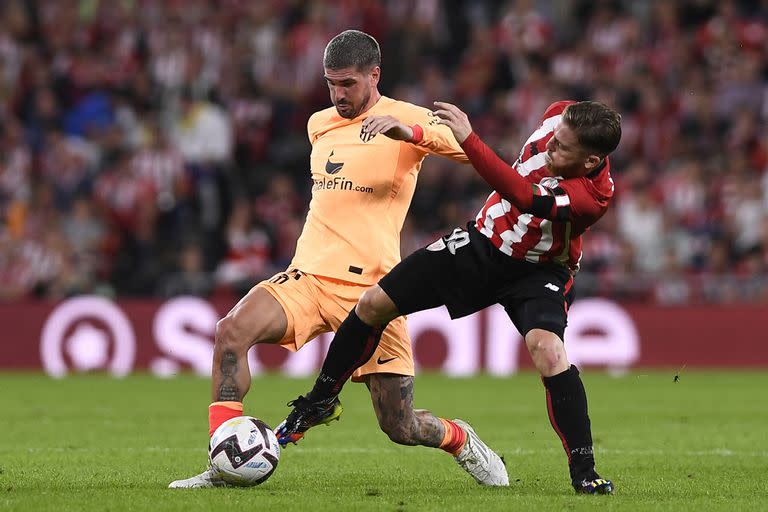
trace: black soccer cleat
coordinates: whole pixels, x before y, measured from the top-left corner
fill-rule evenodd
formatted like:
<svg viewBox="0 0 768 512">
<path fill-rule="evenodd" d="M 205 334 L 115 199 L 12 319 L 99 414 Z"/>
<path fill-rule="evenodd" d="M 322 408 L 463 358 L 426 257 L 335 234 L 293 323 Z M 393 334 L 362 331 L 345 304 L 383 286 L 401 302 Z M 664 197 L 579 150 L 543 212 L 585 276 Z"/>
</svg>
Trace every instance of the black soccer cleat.
<svg viewBox="0 0 768 512">
<path fill-rule="evenodd" d="M 305 432 L 316 425 L 327 424 L 334 420 L 339 420 L 343 409 L 337 396 L 318 402 L 314 402 L 303 396 L 299 396 L 298 398 L 287 403 L 294 408 L 286 419 L 275 428 L 275 434 L 280 445 L 284 447 L 289 443 L 295 443 L 303 438 Z"/>
<path fill-rule="evenodd" d="M 612 482 L 608 480 L 598 477 L 591 479 L 585 479 L 577 481 L 573 481 L 573 486 L 577 494 L 613 494 L 614 490 Z"/>
</svg>

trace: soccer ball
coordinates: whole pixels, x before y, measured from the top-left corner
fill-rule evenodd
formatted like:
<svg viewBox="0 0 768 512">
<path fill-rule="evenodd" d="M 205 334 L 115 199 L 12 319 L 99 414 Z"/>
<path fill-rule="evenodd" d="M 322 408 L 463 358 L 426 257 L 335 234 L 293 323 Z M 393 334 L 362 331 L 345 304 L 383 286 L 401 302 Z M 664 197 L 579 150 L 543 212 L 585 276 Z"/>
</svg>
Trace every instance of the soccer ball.
<svg viewBox="0 0 768 512">
<path fill-rule="evenodd" d="M 256 418 L 248 416 L 241 416 L 228 420 L 217 428 L 210 440 L 209 449 L 209 461 L 212 468 L 228 483 L 240 486 L 254 486 L 262 483 L 270 477 L 277 467 L 280 454 L 280 448 L 276 437 L 271 428 L 262 421 Z"/>
</svg>

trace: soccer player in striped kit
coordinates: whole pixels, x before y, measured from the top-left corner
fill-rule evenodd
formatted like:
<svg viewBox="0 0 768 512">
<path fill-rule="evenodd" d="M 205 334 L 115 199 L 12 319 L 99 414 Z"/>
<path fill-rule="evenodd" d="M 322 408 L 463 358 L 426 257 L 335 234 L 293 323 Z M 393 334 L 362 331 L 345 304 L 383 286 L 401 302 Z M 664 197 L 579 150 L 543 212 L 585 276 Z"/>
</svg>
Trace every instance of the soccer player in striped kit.
<svg viewBox="0 0 768 512">
<path fill-rule="evenodd" d="M 466 164 L 468 160 L 449 128 L 440 124 L 428 109 L 380 95 L 377 86 L 380 75 L 380 49 L 374 37 L 359 31 L 347 30 L 333 38 L 325 49 L 323 66 L 333 106 L 311 115 L 307 127 L 312 148 L 310 163 L 313 186 L 309 212 L 289 269 L 253 287 L 217 325 L 213 363 L 212 402 L 209 406 L 209 434 L 228 419 L 243 415 L 243 399 L 249 389 L 251 379 L 246 353 L 255 343 L 276 343 L 294 352 L 323 332 L 336 331 L 362 294 L 400 261 L 400 232 L 414 192 L 421 163 L 428 154 L 441 155 Z M 431 446 L 453 455 L 456 462 L 481 485 L 508 486 L 508 474 L 501 458 L 484 443 L 466 422 L 437 417 L 429 411 L 413 408 L 414 362 L 404 319 L 400 317 L 378 331 L 377 346 L 344 377 L 366 383 L 380 427 L 397 444 Z M 170 483 L 171 488 L 214 487 L 226 484 L 210 467 L 198 475 Z M 312 424 L 327 423 L 339 417 L 342 411 L 338 398 L 333 397 Z M 300 439 L 302 432 L 281 440 L 281 444 Z M 308 401 L 302 396 L 292 402 L 299 407 Z"/>
<path fill-rule="evenodd" d="M 330 400 L 337 396 L 356 360 L 366 361 L 376 346 L 381 328 L 400 316 L 444 305 L 455 319 L 497 303 L 503 306 L 523 338 L 545 386 L 548 417 L 566 452 L 573 489 L 582 494 L 612 494 L 613 484 L 596 473 L 586 393 L 577 368 L 569 363 L 563 341 L 568 308 L 573 298 L 572 280 L 579 268 L 583 233 L 605 213 L 614 191 L 608 155 L 618 146 L 621 136 L 620 114 L 598 102 L 559 101 L 547 108 L 538 127 L 526 142 L 515 164 L 508 166 L 474 133 L 466 115 L 454 105 L 436 101 L 435 118 L 451 129 L 477 171 L 494 189 L 474 221 L 409 256 L 366 292 L 337 331 L 319 377 L 308 396 L 310 403 L 295 407 L 277 430 L 279 440 L 312 427 Z"/>
</svg>

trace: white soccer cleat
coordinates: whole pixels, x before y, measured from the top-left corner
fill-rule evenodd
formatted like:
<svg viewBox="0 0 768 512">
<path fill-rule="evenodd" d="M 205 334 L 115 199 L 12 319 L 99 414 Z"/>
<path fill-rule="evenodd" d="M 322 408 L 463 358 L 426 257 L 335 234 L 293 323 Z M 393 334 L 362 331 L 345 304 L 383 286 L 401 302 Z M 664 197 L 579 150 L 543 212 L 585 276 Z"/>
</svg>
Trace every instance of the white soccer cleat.
<svg viewBox="0 0 768 512">
<path fill-rule="evenodd" d="M 169 484 L 168 488 L 197 488 L 220 487 L 225 487 L 230 485 L 222 479 L 212 468 L 208 468 L 200 474 L 187 479 L 174 481 Z"/>
<path fill-rule="evenodd" d="M 459 419 L 452 420 L 467 433 L 467 440 L 463 449 L 455 458 L 456 462 L 480 484 L 488 486 L 509 486 L 509 479 L 505 464 L 500 457 L 481 440 L 470 425 L 464 421 Z"/>
</svg>

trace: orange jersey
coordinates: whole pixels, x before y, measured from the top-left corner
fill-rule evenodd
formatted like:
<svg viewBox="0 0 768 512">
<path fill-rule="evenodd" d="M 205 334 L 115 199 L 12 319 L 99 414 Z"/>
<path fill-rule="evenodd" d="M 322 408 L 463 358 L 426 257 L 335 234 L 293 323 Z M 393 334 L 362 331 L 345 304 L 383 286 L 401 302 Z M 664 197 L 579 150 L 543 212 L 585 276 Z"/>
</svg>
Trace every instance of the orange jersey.
<svg viewBox="0 0 768 512">
<path fill-rule="evenodd" d="M 374 284 L 400 261 L 400 231 L 412 199 L 422 161 L 429 154 L 438 154 L 466 163 L 467 158 L 448 127 L 436 123 L 428 109 L 382 96 L 372 108 L 354 119 L 340 118 L 334 106 L 313 114 L 308 121 L 308 133 L 312 148 L 311 156 L 312 196 L 306 221 L 291 266 L 307 273 L 365 285 Z M 365 143 L 361 137 L 362 121 L 372 115 L 389 115 L 408 125 L 420 125 L 424 135 L 417 144 L 397 141 L 380 134 Z"/>
</svg>

